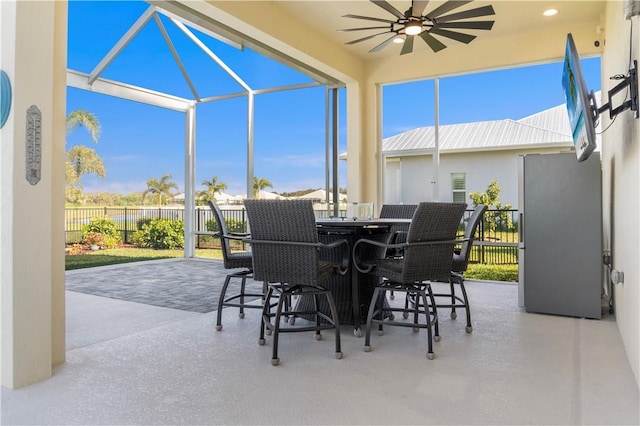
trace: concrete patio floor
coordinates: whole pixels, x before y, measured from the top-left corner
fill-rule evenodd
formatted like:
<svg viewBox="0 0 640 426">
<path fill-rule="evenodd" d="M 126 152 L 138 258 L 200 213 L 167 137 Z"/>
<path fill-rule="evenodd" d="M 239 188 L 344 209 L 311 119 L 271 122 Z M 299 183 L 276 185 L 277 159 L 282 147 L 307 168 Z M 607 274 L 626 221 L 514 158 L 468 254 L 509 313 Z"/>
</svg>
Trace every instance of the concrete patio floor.
<svg viewBox="0 0 640 426">
<path fill-rule="evenodd" d="M 224 309 L 224 330 L 215 332 L 215 312 L 198 313 L 67 291 L 67 362 L 55 368 L 53 378 L 18 390 L 2 389 L 2 424 L 337 424 L 639 424 L 639 391 L 612 316 L 599 321 L 524 313 L 517 305 L 517 286 L 511 284 L 469 281 L 467 286 L 472 304 L 473 334 L 465 334 L 463 319 L 449 320 L 448 310 L 440 313 L 442 341 L 435 344 L 436 360 L 426 359 L 426 332 L 413 333 L 410 328 L 386 327 L 384 336 L 372 335 L 373 352 L 363 352 L 364 339 L 355 337 L 350 326 L 342 327 L 343 360 L 333 358 L 333 333 L 325 331 L 323 340 L 317 342 L 311 333 L 286 334 L 280 338 L 280 366 L 270 366 L 271 338 L 264 347 L 258 345 L 259 311 L 250 309 L 244 319 L 238 318 L 236 309 Z M 211 282 L 221 284 L 225 274 L 216 261 L 174 260 L 155 263 L 154 273 L 161 276 L 179 265 L 181 270 L 198 269 L 210 262 Z M 112 268 L 84 271 L 87 280 Z M 122 277 L 135 274 L 135 263 L 116 268 L 128 268 Z M 189 286 L 179 274 L 173 277 L 177 285 Z"/>
</svg>

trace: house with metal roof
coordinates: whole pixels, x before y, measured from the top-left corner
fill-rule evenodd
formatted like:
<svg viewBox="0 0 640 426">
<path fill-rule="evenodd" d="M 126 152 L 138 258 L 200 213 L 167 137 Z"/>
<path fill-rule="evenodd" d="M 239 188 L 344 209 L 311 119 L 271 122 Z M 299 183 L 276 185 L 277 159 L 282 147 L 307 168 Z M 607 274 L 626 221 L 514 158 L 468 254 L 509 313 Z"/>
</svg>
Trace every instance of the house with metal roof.
<svg viewBox="0 0 640 426">
<path fill-rule="evenodd" d="M 524 154 L 535 154 L 554 153 L 573 150 L 573 143 L 565 106 L 560 105 L 518 120 L 508 119 L 438 126 L 439 162 L 436 158 L 436 130 L 434 126 L 417 128 L 383 139 L 382 146 L 384 173 L 384 203 L 413 203 L 432 200 L 470 202 L 469 194 L 473 192 L 484 192 L 491 181 L 496 180 L 501 187 L 500 200 L 503 204 L 510 203 L 517 209 L 518 195 L 518 157 Z M 439 176 L 439 194 L 434 194 L 434 183 Z"/>
</svg>

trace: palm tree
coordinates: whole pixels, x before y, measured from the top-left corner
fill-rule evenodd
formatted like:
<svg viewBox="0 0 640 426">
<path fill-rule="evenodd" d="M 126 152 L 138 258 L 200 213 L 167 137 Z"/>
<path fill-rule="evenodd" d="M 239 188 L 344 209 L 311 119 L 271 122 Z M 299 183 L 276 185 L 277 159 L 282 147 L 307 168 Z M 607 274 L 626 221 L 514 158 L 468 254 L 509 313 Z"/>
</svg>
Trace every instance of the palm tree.
<svg viewBox="0 0 640 426">
<path fill-rule="evenodd" d="M 178 188 L 177 184 L 169 180 L 173 177 L 169 174 L 164 174 L 159 181 L 154 178 L 147 181 L 147 189 L 143 193 L 143 201 L 147 194 L 157 194 L 159 201 L 159 205 L 163 205 L 162 200 L 163 196 L 169 199 L 172 195 L 170 191 L 172 188 L 177 190 Z"/>
<path fill-rule="evenodd" d="M 260 191 L 268 187 L 273 188 L 273 186 L 271 182 L 265 178 L 258 178 L 254 176 L 254 180 L 253 193 L 254 198 L 258 198 L 258 195 Z"/>
<path fill-rule="evenodd" d="M 81 179 L 82 175 L 92 173 L 104 179 L 106 174 L 106 170 L 102 160 L 95 150 L 82 145 L 78 145 L 69 149 L 66 154 L 66 165 L 65 176 L 66 184 L 65 193 L 67 201 L 76 202 L 82 195 L 82 188 Z M 66 133 L 68 134 L 79 127 L 85 127 L 90 134 L 93 141 L 97 143 L 100 135 L 101 129 L 99 122 L 95 115 L 85 110 L 75 110 L 69 114 L 66 120 Z"/>
<path fill-rule="evenodd" d="M 66 132 L 67 134 L 79 127 L 84 127 L 90 134 L 93 141 L 97 144 L 101 132 L 101 128 L 98 120 L 93 113 L 81 109 L 70 112 L 66 119 Z"/>
<path fill-rule="evenodd" d="M 217 176 L 213 176 L 211 181 L 204 180 L 201 184 L 207 188 L 206 190 L 197 192 L 197 197 L 205 201 L 215 201 L 215 196 L 223 191 L 227 189 L 227 184 L 222 182 L 218 182 Z"/>
</svg>

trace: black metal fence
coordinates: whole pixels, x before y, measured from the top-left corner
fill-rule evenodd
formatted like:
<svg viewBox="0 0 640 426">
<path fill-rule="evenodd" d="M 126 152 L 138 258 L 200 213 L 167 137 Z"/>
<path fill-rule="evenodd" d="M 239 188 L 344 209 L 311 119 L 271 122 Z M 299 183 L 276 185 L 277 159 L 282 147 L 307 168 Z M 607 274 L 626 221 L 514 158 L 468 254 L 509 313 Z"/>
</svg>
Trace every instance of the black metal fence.
<svg viewBox="0 0 640 426">
<path fill-rule="evenodd" d="M 89 223 L 94 218 L 108 217 L 115 222 L 123 241 L 128 244 L 133 243 L 133 233 L 138 230 L 138 222 L 142 219 L 154 219 L 158 218 L 174 220 L 184 220 L 184 208 L 161 208 L 99 207 L 97 208 L 67 208 L 65 214 L 65 235 L 67 244 L 79 243 L 82 239 L 82 226 Z M 518 235 L 517 210 L 508 210 L 502 211 L 488 210 L 478 228 L 477 236 L 472 249 L 471 262 L 490 264 L 518 264 Z M 194 213 L 194 224 L 196 235 L 196 248 L 211 247 L 211 236 L 203 235 L 197 233 L 211 231 L 214 220 L 211 210 L 207 207 L 197 207 Z M 238 232 L 246 232 L 246 213 L 244 209 L 237 208 L 221 210 L 231 231 Z M 316 210 L 317 217 L 328 217 L 328 210 Z M 469 210 L 465 213 L 464 220 L 468 219 L 473 211 Z M 347 214 L 343 209 L 340 214 Z M 461 223 L 461 230 L 465 227 Z"/>
</svg>

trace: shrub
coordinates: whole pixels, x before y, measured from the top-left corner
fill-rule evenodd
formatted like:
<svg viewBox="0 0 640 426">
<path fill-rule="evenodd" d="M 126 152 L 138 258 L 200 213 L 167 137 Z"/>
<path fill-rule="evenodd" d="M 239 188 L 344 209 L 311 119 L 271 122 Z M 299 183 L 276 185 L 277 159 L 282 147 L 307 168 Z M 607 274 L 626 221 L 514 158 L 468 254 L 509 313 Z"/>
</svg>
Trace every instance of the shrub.
<svg viewBox="0 0 640 426">
<path fill-rule="evenodd" d="M 212 232 L 216 232 L 218 231 L 218 227 L 217 222 L 215 219 L 216 218 L 212 218 L 208 220 L 207 220 L 205 226 L 206 224 L 206 227 L 207 231 Z"/>
<path fill-rule="evenodd" d="M 88 232 L 83 239 L 83 243 L 90 246 L 92 245 L 103 246 L 104 244 L 104 235 L 98 232 Z"/>
<path fill-rule="evenodd" d="M 138 219 L 136 222 L 136 229 L 138 230 L 142 230 L 143 226 L 148 224 L 152 222 L 153 220 L 152 218 L 145 217 Z"/>
<path fill-rule="evenodd" d="M 232 219 L 225 219 L 228 231 L 234 233 L 241 233 L 245 232 L 246 227 L 245 226 L 245 222 L 240 220 Z M 206 221 L 206 227 L 207 231 L 214 232 L 218 232 L 218 227 L 215 218 L 212 218 Z"/>
<path fill-rule="evenodd" d="M 102 246 L 106 248 L 115 248 L 121 241 L 120 234 L 116 227 L 116 223 L 111 219 L 105 216 L 106 217 L 92 218 L 90 222 L 82 226 L 82 237 L 85 244 L 93 244 Z M 101 242 L 87 242 L 90 234 L 99 234 L 101 238 Z M 93 235 L 90 239 L 98 239 L 97 235 Z"/>
<path fill-rule="evenodd" d="M 176 221 L 165 219 L 153 219 L 147 224 L 142 225 L 142 229 L 134 233 L 134 240 L 139 246 L 148 248 L 159 249 L 178 249 L 184 247 L 184 225 L 183 221 Z"/>
</svg>

